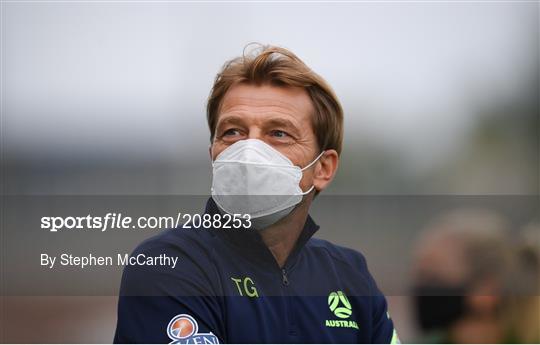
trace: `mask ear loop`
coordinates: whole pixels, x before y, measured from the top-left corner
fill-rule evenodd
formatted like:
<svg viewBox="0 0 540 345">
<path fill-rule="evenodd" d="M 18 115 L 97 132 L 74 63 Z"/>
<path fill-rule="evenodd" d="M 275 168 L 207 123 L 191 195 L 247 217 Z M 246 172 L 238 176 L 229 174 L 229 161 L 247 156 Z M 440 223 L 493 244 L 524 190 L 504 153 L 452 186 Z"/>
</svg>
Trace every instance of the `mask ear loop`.
<svg viewBox="0 0 540 345">
<path fill-rule="evenodd" d="M 324 149 L 313 161 L 303 168 L 300 170 L 303 171 L 309 168 L 317 162 L 325 152 Z M 301 195 L 306 195 L 313 191 L 315 187 L 313 184 L 306 192 L 302 192 Z"/>
<path fill-rule="evenodd" d="M 320 158 L 325 152 L 324 149 L 313 161 L 303 168 L 300 170 L 303 171 L 307 169 L 317 162 Z"/>
<path fill-rule="evenodd" d="M 310 188 L 305 192 L 303 192 L 300 194 L 304 196 L 310 193 L 315 187 L 316 186 L 312 185 L 311 188 Z"/>
</svg>

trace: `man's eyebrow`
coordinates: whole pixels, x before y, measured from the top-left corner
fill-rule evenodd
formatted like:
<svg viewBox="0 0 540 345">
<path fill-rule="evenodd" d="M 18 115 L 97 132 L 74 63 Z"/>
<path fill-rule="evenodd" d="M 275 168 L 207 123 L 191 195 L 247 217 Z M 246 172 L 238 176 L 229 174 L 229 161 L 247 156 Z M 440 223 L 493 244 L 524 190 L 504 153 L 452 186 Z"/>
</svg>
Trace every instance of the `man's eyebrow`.
<svg viewBox="0 0 540 345">
<path fill-rule="evenodd" d="M 299 128 L 294 123 L 294 122 L 287 119 L 281 118 L 273 118 L 266 120 L 264 123 L 264 127 L 279 127 L 284 128 L 297 132 L 299 131 Z"/>
<path fill-rule="evenodd" d="M 242 124 L 246 121 L 241 116 L 229 115 L 225 115 L 219 119 L 216 125 L 216 129 L 228 124 Z"/>
</svg>

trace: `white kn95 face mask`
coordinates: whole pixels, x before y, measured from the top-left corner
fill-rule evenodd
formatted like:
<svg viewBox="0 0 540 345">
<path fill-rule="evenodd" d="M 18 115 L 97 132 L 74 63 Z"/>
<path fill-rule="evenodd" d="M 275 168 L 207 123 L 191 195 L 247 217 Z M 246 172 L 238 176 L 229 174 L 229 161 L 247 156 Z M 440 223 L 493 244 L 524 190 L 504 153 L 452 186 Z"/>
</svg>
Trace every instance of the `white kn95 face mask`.
<svg viewBox="0 0 540 345">
<path fill-rule="evenodd" d="M 303 175 L 303 171 L 312 166 L 322 155 L 324 151 L 320 154 L 309 164 L 303 168 L 296 166 L 284 155 L 263 141 L 256 139 L 248 139 L 238 141 L 227 148 L 219 154 L 213 162 L 212 198 L 222 212 L 230 214 L 250 214 L 252 227 L 256 229 L 262 229 L 275 223 L 289 214 L 302 200 L 303 196 L 311 192 L 315 186 L 304 192 L 299 185 Z"/>
</svg>

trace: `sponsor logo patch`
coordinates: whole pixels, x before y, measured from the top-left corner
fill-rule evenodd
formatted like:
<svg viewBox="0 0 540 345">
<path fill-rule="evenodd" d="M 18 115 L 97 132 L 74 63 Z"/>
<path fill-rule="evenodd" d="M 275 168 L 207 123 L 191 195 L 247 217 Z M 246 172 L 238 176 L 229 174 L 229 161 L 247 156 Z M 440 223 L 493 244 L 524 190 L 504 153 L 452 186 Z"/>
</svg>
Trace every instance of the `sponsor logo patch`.
<svg viewBox="0 0 540 345">
<path fill-rule="evenodd" d="M 167 327 L 167 333 L 172 342 L 169 344 L 219 344 L 219 340 L 212 332 L 206 333 L 198 333 L 198 323 L 193 317 L 187 314 L 179 314 L 171 319 Z"/>
</svg>

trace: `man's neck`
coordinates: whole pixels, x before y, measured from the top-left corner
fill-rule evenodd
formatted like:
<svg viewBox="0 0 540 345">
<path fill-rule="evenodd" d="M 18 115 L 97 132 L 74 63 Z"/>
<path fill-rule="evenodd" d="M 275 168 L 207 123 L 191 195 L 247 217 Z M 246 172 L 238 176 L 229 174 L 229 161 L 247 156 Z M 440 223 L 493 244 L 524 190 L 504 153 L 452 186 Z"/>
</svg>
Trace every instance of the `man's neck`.
<svg viewBox="0 0 540 345">
<path fill-rule="evenodd" d="M 261 231 L 261 236 L 263 241 L 273 255 L 278 265 L 282 268 L 285 264 L 289 256 L 293 250 L 304 227 L 308 214 L 309 207 L 313 197 L 310 195 L 300 204 L 286 217 L 277 223 Z"/>
</svg>

